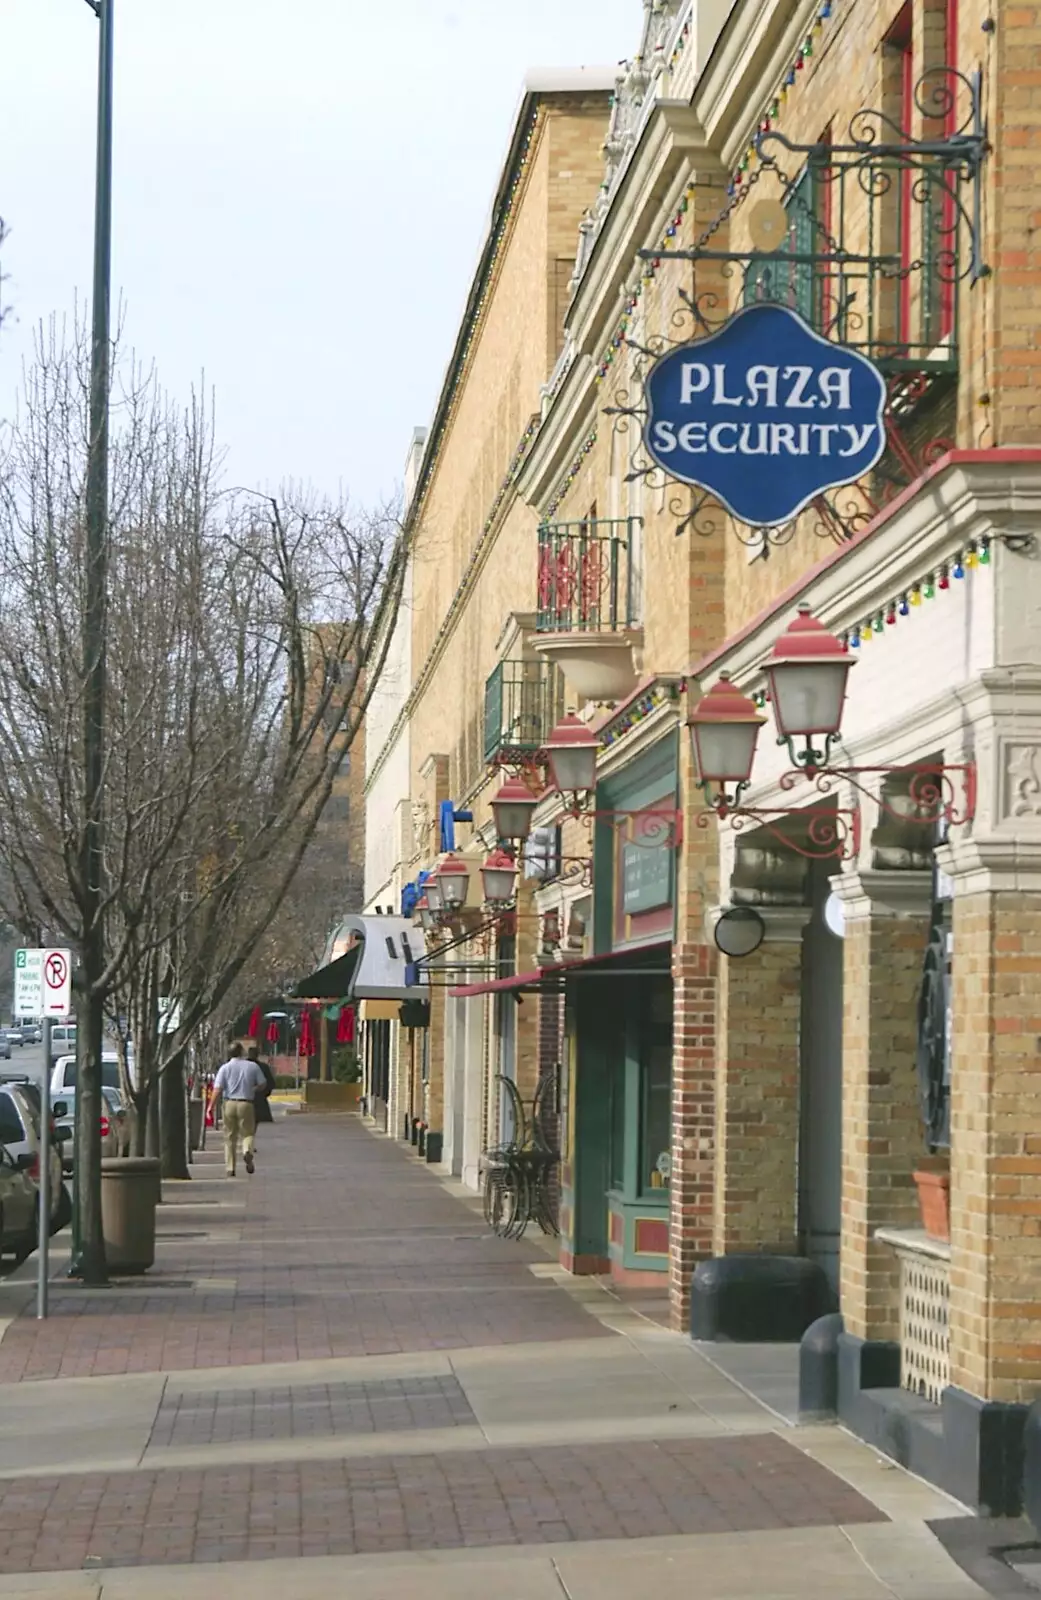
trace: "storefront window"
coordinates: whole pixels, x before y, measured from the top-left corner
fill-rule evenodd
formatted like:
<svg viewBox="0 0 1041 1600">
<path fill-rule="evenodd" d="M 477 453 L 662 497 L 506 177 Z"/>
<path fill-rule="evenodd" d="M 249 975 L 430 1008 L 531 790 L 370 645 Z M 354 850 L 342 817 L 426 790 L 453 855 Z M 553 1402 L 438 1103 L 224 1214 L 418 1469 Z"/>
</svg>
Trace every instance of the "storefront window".
<svg viewBox="0 0 1041 1600">
<path fill-rule="evenodd" d="M 642 1076 L 642 1096 L 640 1142 L 640 1193 L 668 1188 L 671 1163 L 671 1044 L 657 1042 L 649 1045 L 646 1051 Z"/>
</svg>

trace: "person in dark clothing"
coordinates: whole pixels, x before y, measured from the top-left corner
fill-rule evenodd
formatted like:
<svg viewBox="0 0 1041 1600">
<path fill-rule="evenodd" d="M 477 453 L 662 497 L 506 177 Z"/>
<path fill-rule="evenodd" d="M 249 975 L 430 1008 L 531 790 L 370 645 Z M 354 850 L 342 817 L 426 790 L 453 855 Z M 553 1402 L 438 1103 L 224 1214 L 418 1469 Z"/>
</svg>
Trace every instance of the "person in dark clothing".
<svg viewBox="0 0 1041 1600">
<path fill-rule="evenodd" d="M 254 1098 L 254 1115 L 256 1124 L 273 1122 L 273 1115 L 270 1104 L 270 1097 L 276 1086 L 274 1076 L 268 1063 L 259 1057 L 259 1052 L 256 1046 L 250 1046 L 248 1052 L 249 1059 L 257 1063 L 264 1075 L 265 1087 L 258 1090 Z"/>
</svg>

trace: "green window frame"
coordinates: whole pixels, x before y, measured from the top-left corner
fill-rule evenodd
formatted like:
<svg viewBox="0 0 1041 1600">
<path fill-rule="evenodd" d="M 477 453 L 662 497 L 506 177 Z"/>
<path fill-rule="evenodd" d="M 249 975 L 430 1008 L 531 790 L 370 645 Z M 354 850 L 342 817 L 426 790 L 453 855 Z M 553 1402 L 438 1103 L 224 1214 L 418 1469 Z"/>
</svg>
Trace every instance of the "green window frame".
<svg viewBox="0 0 1041 1600">
<path fill-rule="evenodd" d="M 744 286 L 744 304 L 748 305 L 763 301 L 785 305 L 799 313 L 815 329 L 822 331 L 824 297 L 819 269 L 810 264 L 786 260 L 787 255 L 822 254 L 819 211 L 822 195 L 822 180 L 808 164 L 786 194 L 784 204 L 790 218 L 788 237 L 780 250 L 748 264 Z"/>
</svg>

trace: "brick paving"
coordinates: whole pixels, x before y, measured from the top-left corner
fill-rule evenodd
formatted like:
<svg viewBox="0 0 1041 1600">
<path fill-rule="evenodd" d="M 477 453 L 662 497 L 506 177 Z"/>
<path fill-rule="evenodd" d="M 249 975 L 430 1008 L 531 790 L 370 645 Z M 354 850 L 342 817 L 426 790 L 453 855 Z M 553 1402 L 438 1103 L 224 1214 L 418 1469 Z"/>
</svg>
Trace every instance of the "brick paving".
<svg viewBox="0 0 1041 1600">
<path fill-rule="evenodd" d="M 370 1136 L 354 1117 L 287 1116 L 260 1131 L 257 1176 L 226 1181 L 219 1152 L 206 1152 L 192 1168 L 197 1181 L 169 1187 L 158 1214 L 158 1264 L 144 1279 L 98 1291 L 56 1283 L 49 1322 L 37 1324 L 30 1308 L 7 1328 L 0 1345 L 0 1382 L 174 1370 L 610 1336 L 558 1286 L 532 1276 L 527 1263 L 546 1259 L 533 1243 L 501 1240 L 488 1233 L 474 1210 L 451 1195 L 399 1145 Z"/>
<path fill-rule="evenodd" d="M 150 1446 L 191 1447 L 248 1440 L 328 1437 L 350 1434 L 476 1425 L 476 1418 L 457 1379 L 450 1376 L 412 1376 L 402 1379 L 349 1383 L 293 1385 L 253 1390 L 186 1391 L 162 1400 L 150 1438 Z"/>
<path fill-rule="evenodd" d="M 455 1548 L 793 1528 L 886 1521 L 886 1517 L 850 1487 L 775 1434 L 603 1446 L 486 1451 L 180 1471 L 173 1470 L 10 1481 L 0 1486 L 0 1573 Z"/>
</svg>

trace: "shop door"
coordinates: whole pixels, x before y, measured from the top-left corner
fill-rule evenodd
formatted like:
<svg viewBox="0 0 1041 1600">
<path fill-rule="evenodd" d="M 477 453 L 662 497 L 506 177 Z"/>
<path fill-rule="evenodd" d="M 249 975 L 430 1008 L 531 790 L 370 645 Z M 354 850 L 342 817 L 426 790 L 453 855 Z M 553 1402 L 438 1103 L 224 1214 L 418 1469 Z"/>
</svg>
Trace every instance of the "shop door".
<svg viewBox="0 0 1041 1600">
<path fill-rule="evenodd" d="M 834 1288 L 838 1290 L 841 1208 L 842 1126 L 843 941 L 825 921 L 825 908 L 830 896 L 829 874 L 835 869 L 826 861 L 811 864 L 812 917 L 803 934 L 802 987 L 802 1014 L 800 1048 L 801 1121 L 799 1155 L 799 1225 L 803 1252 L 823 1267 Z"/>
</svg>

